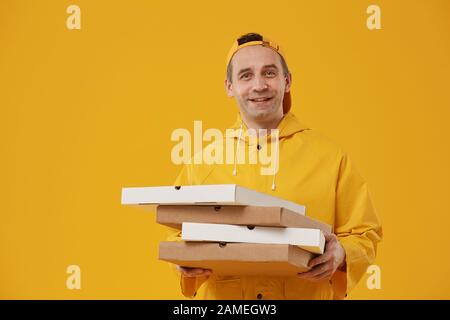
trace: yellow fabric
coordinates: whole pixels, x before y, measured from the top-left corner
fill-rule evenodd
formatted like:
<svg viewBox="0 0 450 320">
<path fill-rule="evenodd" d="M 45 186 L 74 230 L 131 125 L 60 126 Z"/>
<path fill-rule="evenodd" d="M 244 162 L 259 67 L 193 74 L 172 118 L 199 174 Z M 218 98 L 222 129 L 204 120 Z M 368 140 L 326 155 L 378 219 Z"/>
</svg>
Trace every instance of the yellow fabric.
<svg viewBox="0 0 450 320">
<path fill-rule="evenodd" d="M 285 278 L 273 277 L 219 277 L 213 274 L 210 278 L 193 279 L 180 277 L 181 289 L 185 296 L 193 297 L 201 285 L 205 299 L 256 299 L 259 293 L 262 299 L 341 299 L 355 286 L 370 264 L 375 260 L 377 243 L 382 239 L 382 230 L 380 222 L 371 200 L 367 185 L 345 152 L 328 139 L 301 124 L 292 113 L 287 113 L 279 125 L 280 134 L 279 147 L 279 170 L 276 174 L 276 190 L 271 190 L 273 176 L 260 175 L 259 164 L 237 164 L 237 176 L 233 175 L 234 164 L 193 164 L 185 165 L 173 185 L 228 184 L 238 184 L 271 195 L 295 202 L 306 206 L 306 215 L 330 224 L 346 252 L 346 272 L 337 271 L 331 281 L 312 282 L 294 277 Z M 253 141 L 244 138 L 239 144 L 239 152 L 249 152 L 248 144 Z M 233 128 L 247 128 L 239 116 Z M 171 240 L 180 240 L 181 232 L 173 231 Z M 233 139 L 236 147 L 237 136 L 228 139 Z M 265 147 L 270 149 L 270 141 Z M 254 148 L 254 152 L 263 152 Z"/>
<path fill-rule="evenodd" d="M 232 47 L 231 47 L 227 56 L 226 65 L 227 67 L 230 62 L 233 56 L 236 52 L 242 48 L 249 46 L 257 45 L 261 45 L 272 48 L 275 51 L 282 55 L 285 60 L 286 60 L 285 54 L 283 52 L 279 45 L 272 41 L 264 37 L 264 40 L 259 40 L 251 41 L 244 43 L 240 45 L 239 46 L 238 41 L 234 41 Z"/>
</svg>

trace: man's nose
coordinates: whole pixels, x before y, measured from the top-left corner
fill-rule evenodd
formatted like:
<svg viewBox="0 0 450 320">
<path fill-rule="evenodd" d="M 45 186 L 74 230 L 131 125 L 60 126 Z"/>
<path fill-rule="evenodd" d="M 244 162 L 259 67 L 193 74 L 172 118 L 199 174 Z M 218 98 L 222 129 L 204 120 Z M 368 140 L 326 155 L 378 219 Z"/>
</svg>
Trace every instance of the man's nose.
<svg viewBox="0 0 450 320">
<path fill-rule="evenodd" d="M 256 77 L 255 78 L 254 90 L 257 91 L 262 91 L 267 89 L 268 87 L 267 82 L 266 84 L 266 79 L 263 79 L 265 78 L 261 76 L 258 76 Z"/>
</svg>

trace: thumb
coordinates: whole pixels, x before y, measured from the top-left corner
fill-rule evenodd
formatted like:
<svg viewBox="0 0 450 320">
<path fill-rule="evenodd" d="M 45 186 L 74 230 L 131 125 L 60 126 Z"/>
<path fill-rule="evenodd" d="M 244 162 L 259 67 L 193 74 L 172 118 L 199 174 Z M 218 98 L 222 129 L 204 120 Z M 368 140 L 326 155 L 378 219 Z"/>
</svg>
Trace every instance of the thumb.
<svg viewBox="0 0 450 320">
<path fill-rule="evenodd" d="M 331 242 L 329 241 L 337 240 L 337 236 L 335 234 L 331 233 L 330 234 L 326 234 L 325 237 L 326 242 Z"/>
</svg>

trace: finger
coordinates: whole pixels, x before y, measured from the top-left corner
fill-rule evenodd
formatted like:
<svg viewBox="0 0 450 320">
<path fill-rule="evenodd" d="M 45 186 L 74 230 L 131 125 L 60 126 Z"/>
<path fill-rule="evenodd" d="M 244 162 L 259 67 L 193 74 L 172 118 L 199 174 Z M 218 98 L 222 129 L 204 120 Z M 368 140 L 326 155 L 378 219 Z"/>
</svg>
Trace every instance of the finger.
<svg viewBox="0 0 450 320">
<path fill-rule="evenodd" d="M 204 271 L 204 269 L 198 268 L 195 268 L 187 270 L 187 273 L 191 275 L 198 275 L 203 273 Z"/>
<path fill-rule="evenodd" d="M 196 268 L 192 269 L 188 269 L 184 274 L 188 277 L 193 277 L 208 276 L 212 274 L 212 270 L 208 269 Z"/>
<path fill-rule="evenodd" d="M 184 266 L 176 265 L 176 268 L 181 271 L 184 270 L 190 270 L 195 268 L 193 268 Z"/>
<path fill-rule="evenodd" d="M 330 252 L 325 252 L 325 253 L 315 258 L 314 258 L 309 262 L 308 267 L 312 268 L 316 266 L 326 262 L 330 260 L 332 256 Z"/>
<path fill-rule="evenodd" d="M 212 274 L 212 270 L 208 269 L 205 269 L 204 274 L 202 275 L 206 276 L 210 276 Z"/>
<path fill-rule="evenodd" d="M 302 277 L 299 275 L 300 278 L 305 280 L 312 281 L 320 281 L 324 279 L 330 274 L 331 274 L 330 270 L 325 270 L 324 272 L 316 274 L 317 275 L 308 276 L 306 277 Z"/>
<path fill-rule="evenodd" d="M 332 273 L 329 271 L 327 271 L 314 277 L 308 280 L 316 281 L 320 281 L 331 278 Z"/>
<path fill-rule="evenodd" d="M 193 277 L 197 277 L 201 276 L 201 274 L 192 272 L 186 272 L 182 274 L 186 277 L 191 277 L 189 278 Z"/>
<path fill-rule="evenodd" d="M 330 269 L 330 267 L 329 263 L 325 263 L 318 266 L 307 272 L 299 274 L 298 276 L 301 278 L 308 279 L 312 278 Z"/>
<path fill-rule="evenodd" d="M 180 271 L 185 275 L 193 275 L 197 273 L 199 269 L 197 268 L 181 267 L 180 265 Z"/>
<path fill-rule="evenodd" d="M 324 235 L 325 237 L 326 243 L 331 242 L 329 241 L 337 240 L 337 236 L 335 234 L 331 233 L 329 234 Z"/>
</svg>

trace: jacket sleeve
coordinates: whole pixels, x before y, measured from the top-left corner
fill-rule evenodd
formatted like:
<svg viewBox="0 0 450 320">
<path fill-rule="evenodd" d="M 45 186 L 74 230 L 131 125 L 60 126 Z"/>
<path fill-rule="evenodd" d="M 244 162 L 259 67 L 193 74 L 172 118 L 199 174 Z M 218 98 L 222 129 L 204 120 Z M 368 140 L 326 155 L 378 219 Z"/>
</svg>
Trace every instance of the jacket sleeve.
<svg viewBox="0 0 450 320">
<path fill-rule="evenodd" d="M 208 277 L 203 276 L 193 278 L 185 277 L 174 267 L 174 269 L 179 281 L 182 294 L 186 297 L 190 298 L 194 298 L 198 290 L 204 282 L 208 280 Z M 192 181 L 191 170 L 190 166 L 185 165 L 179 174 L 174 183 L 175 186 L 186 185 L 193 185 Z M 181 236 L 181 231 L 173 228 L 169 228 L 168 233 L 167 241 L 182 241 Z"/>
<path fill-rule="evenodd" d="M 332 284 L 335 294 L 334 299 L 343 299 L 352 290 L 375 259 L 377 250 L 377 244 L 382 240 L 382 229 L 380 220 L 372 203 L 367 184 L 351 162 L 347 155 L 343 155 L 341 159 L 336 187 L 335 227 L 334 231 L 338 238 L 346 253 L 346 263 L 345 270 L 338 270 L 334 275 L 332 279 Z"/>
</svg>

